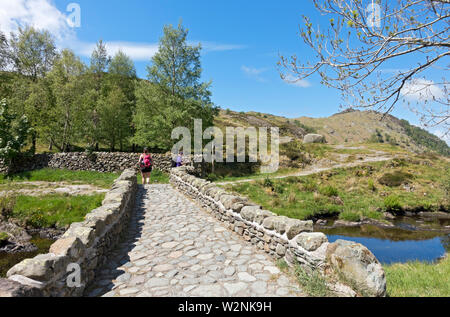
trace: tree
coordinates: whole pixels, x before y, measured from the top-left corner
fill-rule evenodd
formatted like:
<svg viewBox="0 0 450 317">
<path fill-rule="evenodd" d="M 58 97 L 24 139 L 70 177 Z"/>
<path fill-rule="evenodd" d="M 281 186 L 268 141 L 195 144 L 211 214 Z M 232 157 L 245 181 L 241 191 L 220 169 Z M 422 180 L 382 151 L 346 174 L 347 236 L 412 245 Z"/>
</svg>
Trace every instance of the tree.
<svg viewBox="0 0 450 317">
<path fill-rule="evenodd" d="M 28 76 L 34 81 L 43 76 L 51 70 L 54 61 L 57 56 L 56 47 L 53 38 L 48 31 L 39 31 L 32 27 L 27 27 L 25 28 L 19 28 L 18 34 L 12 33 L 9 45 L 10 47 L 10 59 L 12 62 L 14 70 L 23 75 Z"/>
<path fill-rule="evenodd" d="M 96 47 L 91 55 L 90 64 L 90 71 L 94 77 L 94 85 L 97 95 L 95 106 L 91 110 L 91 121 L 93 124 L 93 135 L 97 136 L 101 133 L 98 131 L 100 124 L 99 119 L 98 108 L 101 96 L 107 96 L 107 92 L 104 92 L 105 84 L 104 76 L 108 69 L 111 59 L 108 55 L 106 47 L 101 39 L 96 45 Z M 97 151 L 99 148 L 99 144 L 98 139 L 94 140 L 95 148 Z"/>
<path fill-rule="evenodd" d="M 111 60 L 109 66 L 109 73 L 131 79 L 136 78 L 136 70 L 133 62 L 129 56 L 128 56 L 120 50 L 114 55 L 114 56 Z"/>
<path fill-rule="evenodd" d="M 48 31 L 42 30 L 43 31 L 28 26 L 24 28 L 19 28 L 18 33 L 11 33 L 10 41 L 6 41 L 6 45 L 3 50 L 6 57 L 6 62 L 9 67 L 9 64 L 18 77 L 12 79 L 17 82 L 27 98 L 36 87 L 41 85 L 37 82 L 44 78 L 48 72 L 52 69 L 54 61 L 57 57 L 57 51 L 54 39 Z M 35 114 L 39 112 L 39 107 L 34 109 L 29 105 L 41 105 L 41 101 L 37 103 L 28 103 L 24 113 L 30 118 L 32 126 L 36 128 Z M 32 152 L 36 147 L 38 129 L 32 129 Z M 23 109 L 25 99 L 20 99 L 19 103 L 13 103 L 13 105 Z M 15 89 L 12 89 L 13 95 L 17 95 Z"/>
<path fill-rule="evenodd" d="M 135 96 L 134 91 L 135 89 L 136 71 L 134 63 L 131 58 L 121 51 L 119 51 L 111 60 L 109 67 L 108 75 L 109 79 L 109 84 L 111 87 L 120 88 L 132 105 L 134 105 L 135 101 Z"/>
<path fill-rule="evenodd" d="M 26 145 L 26 141 L 31 131 L 30 125 L 26 116 L 22 116 L 19 120 L 16 115 L 10 112 L 5 98 L 0 101 L 0 157 L 9 167 L 12 165 L 13 161 L 20 153 L 22 148 Z"/>
<path fill-rule="evenodd" d="M 107 70 L 111 59 L 108 55 L 106 47 L 101 39 L 99 42 L 97 42 L 96 47 L 92 53 L 91 56 L 90 64 L 91 70 L 94 74 L 103 75 Z"/>
<path fill-rule="evenodd" d="M 54 141 L 54 145 L 61 151 L 65 152 L 70 150 L 71 145 L 80 138 L 81 132 L 84 128 L 86 119 L 87 112 L 83 109 L 83 98 L 87 89 L 86 85 L 87 83 L 84 78 L 87 71 L 86 67 L 78 57 L 71 51 L 66 49 L 62 51 L 61 55 L 55 63 L 53 69 L 48 75 L 54 99 L 54 106 L 48 109 L 48 121 L 47 126 L 50 139 Z"/>
<path fill-rule="evenodd" d="M 134 63 L 131 58 L 120 50 L 113 57 L 109 66 L 109 73 L 108 75 L 110 84 L 109 85 L 115 89 L 120 89 L 128 101 L 122 105 L 126 108 L 126 115 L 122 118 L 127 121 L 123 122 L 128 126 L 128 130 L 121 139 L 120 143 L 121 151 L 123 150 L 123 145 L 129 141 L 128 138 L 134 135 L 135 130 L 135 126 L 132 119 L 136 111 L 136 97 L 135 93 L 137 76 Z M 133 142 L 132 147 L 133 151 L 135 151 L 136 146 Z M 126 136 L 127 140 L 124 140 Z"/>
<path fill-rule="evenodd" d="M 200 46 L 189 46 L 186 41 L 188 32 L 180 23 L 176 29 L 169 25 L 164 27 L 164 33 L 159 43 L 159 49 L 152 59 L 152 64 L 147 69 L 149 82 L 138 82 L 136 90 L 137 106 L 135 118 L 136 132 L 134 139 L 136 143 L 168 150 L 175 143 L 171 138 L 171 133 L 174 128 L 182 126 L 193 130 L 194 119 L 202 119 L 204 128 L 212 125 L 214 116 L 217 112 L 217 108 L 212 103 L 210 99 L 211 93 L 209 89 L 211 83 L 201 83 L 201 77 Z"/>
<path fill-rule="evenodd" d="M 129 105 L 129 101 L 119 87 L 114 87 L 110 91 L 107 97 L 101 98 L 99 104 L 100 125 L 101 136 L 103 141 L 109 144 L 111 151 L 115 151 L 115 147 L 118 143 L 120 146 L 120 150 L 123 151 L 123 147 L 131 133 L 130 123 L 132 114 Z"/>
<path fill-rule="evenodd" d="M 280 62 L 282 78 L 289 81 L 299 81 L 316 74 L 320 75 L 322 84 L 339 89 L 345 98 L 347 105 L 365 108 L 377 108 L 387 113 L 393 110 L 396 104 L 407 96 L 418 96 L 415 105 L 409 104 L 412 111 L 418 115 L 425 126 L 443 125 L 450 134 L 450 105 L 448 89 L 448 80 L 444 77 L 439 83 L 426 78 L 424 73 L 432 67 L 441 69 L 444 74 L 450 67 L 444 63 L 444 58 L 450 56 L 449 27 L 448 21 L 450 17 L 449 0 L 410 0 L 384 1 L 382 6 L 381 0 L 369 2 L 358 0 L 312 0 L 320 13 L 331 16 L 329 28 L 325 32 L 313 27 L 310 18 L 304 16 L 305 27 L 300 30 L 301 39 L 316 53 L 316 61 L 305 61 L 295 55 L 289 58 L 282 56 Z M 389 71 L 388 66 L 408 58 L 414 58 L 415 62 L 411 68 Z"/>
</svg>

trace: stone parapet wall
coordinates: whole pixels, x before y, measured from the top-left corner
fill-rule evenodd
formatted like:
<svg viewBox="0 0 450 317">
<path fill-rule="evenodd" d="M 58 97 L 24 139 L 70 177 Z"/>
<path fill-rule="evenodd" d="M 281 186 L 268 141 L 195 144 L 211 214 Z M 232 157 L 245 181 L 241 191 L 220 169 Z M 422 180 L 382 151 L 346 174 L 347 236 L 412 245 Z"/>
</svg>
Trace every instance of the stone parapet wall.
<svg viewBox="0 0 450 317">
<path fill-rule="evenodd" d="M 92 211 L 86 216 L 84 221 L 79 223 L 73 223 L 61 238 L 52 245 L 48 254 L 42 254 L 31 259 L 27 259 L 11 268 L 7 274 L 9 282 L 0 281 L 0 285 L 7 285 L 9 290 L 3 291 L 16 296 L 23 294 L 40 294 L 40 296 L 65 297 L 83 296 L 85 290 L 94 279 L 96 274 L 96 269 L 103 266 L 106 262 L 109 252 L 117 246 L 121 239 L 127 232 L 127 227 L 135 204 L 137 189 L 137 175 L 135 170 L 128 169 L 115 181 L 111 190 L 107 193 L 102 206 Z M 76 278 L 77 267 L 80 268 L 80 280 Z M 78 286 L 77 281 L 81 282 Z"/>
<path fill-rule="evenodd" d="M 74 152 L 72 153 L 38 154 L 31 157 L 25 157 L 18 159 L 10 169 L 0 162 L 0 173 L 14 173 L 35 170 L 45 168 L 65 169 L 78 171 L 81 170 L 103 172 L 121 172 L 127 169 L 139 169 L 138 161 L 140 153 L 124 153 L 94 152 L 90 157 L 87 153 L 81 152 Z M 154 166 L 154 168 L 167 172 L 171 169 L 172 165 L 171 154 L 152 154 Z"/>
<path fill-rule="evenodd" d="M 323 233 L 313 232 L 313 222 L 287 218 L 275 214 L 249 202 L 247 198 L 234 195 L 229 193 L 212 183 L 196 177 L 190 174 L 191 168 L 183 168 L 171 169 L 170 181 L 172 185 L 186 195 L 196 201 L 205 209 L 225 224 L 229 228 L 260 249 L 266 252 L 276 259 L 285 259 L 289 265 L 299 264 L 308 272 L 317 271 L 325 275 L 337 277 L 346 284 L 351 285 L 352 289 L 338 282 L 334 284 L 335 290 L 349 295 L 386 296 L 386 284 L 385 275 L 381 265 L 369 250 L 360 244 L 340 240 L 331 244 Z"/>
</svg>

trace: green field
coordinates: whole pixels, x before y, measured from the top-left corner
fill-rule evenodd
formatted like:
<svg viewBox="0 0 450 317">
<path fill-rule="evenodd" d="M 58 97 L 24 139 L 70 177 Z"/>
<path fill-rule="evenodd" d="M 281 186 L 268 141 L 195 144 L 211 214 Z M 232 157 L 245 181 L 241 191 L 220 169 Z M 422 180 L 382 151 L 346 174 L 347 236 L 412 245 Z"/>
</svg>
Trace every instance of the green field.
<svg viewBox="0 0 450 317">
<path fill-rule="evenodd" d="M 336 169 L 308 176 L 279 179 L 272 179 L 268 178 L 248 183 L 241 183 L 226 185 L 227 190 L 246 196 L 256 203 L 280 215 L 300 219 L 308 219 L 321 216 L 338 215 L 341 220 L 358 221 L 365 217 L 376 219 L 382 219 L 385 211 L 396 213 L 403 210 L 424 210 L 429 211 L 450 210 L 449 194 L 450 188 L 450 172 L 448 160 L 430 156 L 411 156 L 411 157 L 384 162 L 372 163 L 356 167 Z"/>
<path fill-rule="evenodd" d="M 101 206 L 105 194 L 96 194 L 96 195 L 82 196 L 50 195 L 51 196 L 34 197 L 28 196 L 4 197 L 0 199 L 0 208 L 3 217 L 7 219 L 15 219 L 25 226 L 30 226 L 34 228 L 53 228 L 51 227 L 63 228 L 74 222 L 80 222 L 84 220 L 85 215 L 92 210 Z"/>
</svg>

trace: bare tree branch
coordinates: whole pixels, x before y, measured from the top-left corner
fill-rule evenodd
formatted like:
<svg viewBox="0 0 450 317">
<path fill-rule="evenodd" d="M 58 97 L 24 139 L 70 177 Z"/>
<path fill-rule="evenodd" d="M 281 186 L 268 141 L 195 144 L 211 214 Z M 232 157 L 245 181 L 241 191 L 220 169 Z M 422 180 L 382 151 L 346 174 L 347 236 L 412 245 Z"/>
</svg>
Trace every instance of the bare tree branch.
<svg viewBox="0 0 450 317">
<path fill-rule="evenodd" d="M 290 57 L 280 56 L 279 66 L 282 79 L 292 81 L 299 81 L 316 74 L 320 76 L 322 84 L 340 90 L 346 102 L 345 107 L 375 108 L 388 114 L 393 110 L 400 100 L 409 101 L 409 108 L 419 116 L 424 125 L 432 126 L 443 125 L 446 129 L 446 133 L 450 134 L 449 123 L 450 116 L 449 83 L 445 76 L 450 66 L 441 64 L 450 54 L 450 0 L 325 0 L 312 0 L 314 4 L 321 14 L 330 16 L 330 25 L 326 31 L 322 32 L 319 27 L 313 27 L 309 17 L 303 16 L 305 26 L 300 28 L 300 37 L 315 52 L 316 61 L 306 61 L 295 55 Z M 386 71 L 392 63 L 404 60 L 408 56 L 417 62 L 406 70 Z M 438 67 L 445 77 L 438 82 L 426 78 L 426 71 L 432 67 Z M 410 99 L 415 99 L 416 106 L 410 106 Z"/>
</svg>

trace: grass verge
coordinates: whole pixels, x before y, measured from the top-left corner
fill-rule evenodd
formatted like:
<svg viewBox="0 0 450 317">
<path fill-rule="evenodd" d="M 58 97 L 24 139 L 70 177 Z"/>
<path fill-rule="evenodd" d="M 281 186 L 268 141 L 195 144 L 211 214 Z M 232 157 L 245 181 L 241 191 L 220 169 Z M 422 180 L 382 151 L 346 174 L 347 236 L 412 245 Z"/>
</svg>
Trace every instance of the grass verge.
<svg viewBox="0 0 450 317">
<path fill-rule="evenodd" d="M 101 206 L 103 200 L 105 196 L 103 193 L 89 196 L 76 196 L 54 195 L 38 197 L 24 196 L 11 197 L 15 202 L 12 210 L 9 214 L 9 217 L 16 219 L 28 226 L 35 228 L 50 228 L 54 227 L 63 228 L 74 222 L 80 222 L 84 220 L 85 215 L 92 210 Z"/>
<path fill-rule="evenodd" d="M 292 276 L 294 276 L 304 292 L 309 296 L 314 297 L 325 297 L 332 296 L 332 294 L 328 287 L 327 287 L 325 278 L 317 272 L 307 273 L 298 263 L 292 268 L 290 268 L 286 261 L 282 259 L 277 261 L 277 265 L 281 271 Z"/>
<path fill-rule="evenodd" d="M 450 258 L 448 255 L 445 259 L 437 263 L 432 263 L 414 262 L 403 264 L 396 264 L 385 266 L 384 267 L 386 274 L 388 295 L 391 297 L 450 297 Z"/>
<path fill-rule="evenodd" d="M 77 171 L 63 170 L 46 168 L 43 169 L 15 174 L 7 177 L 0 175 L 0 184 L 10 184 L 16 182 L 32 182 L 36 181 L 51 182 L 63 182 L 77 184 L 89 184 L 104 188 L 110 188 L 112 185 L 115 179 L 119 177 L 119 173 L 104 173 L 89 171 Z"/>
</svg>

